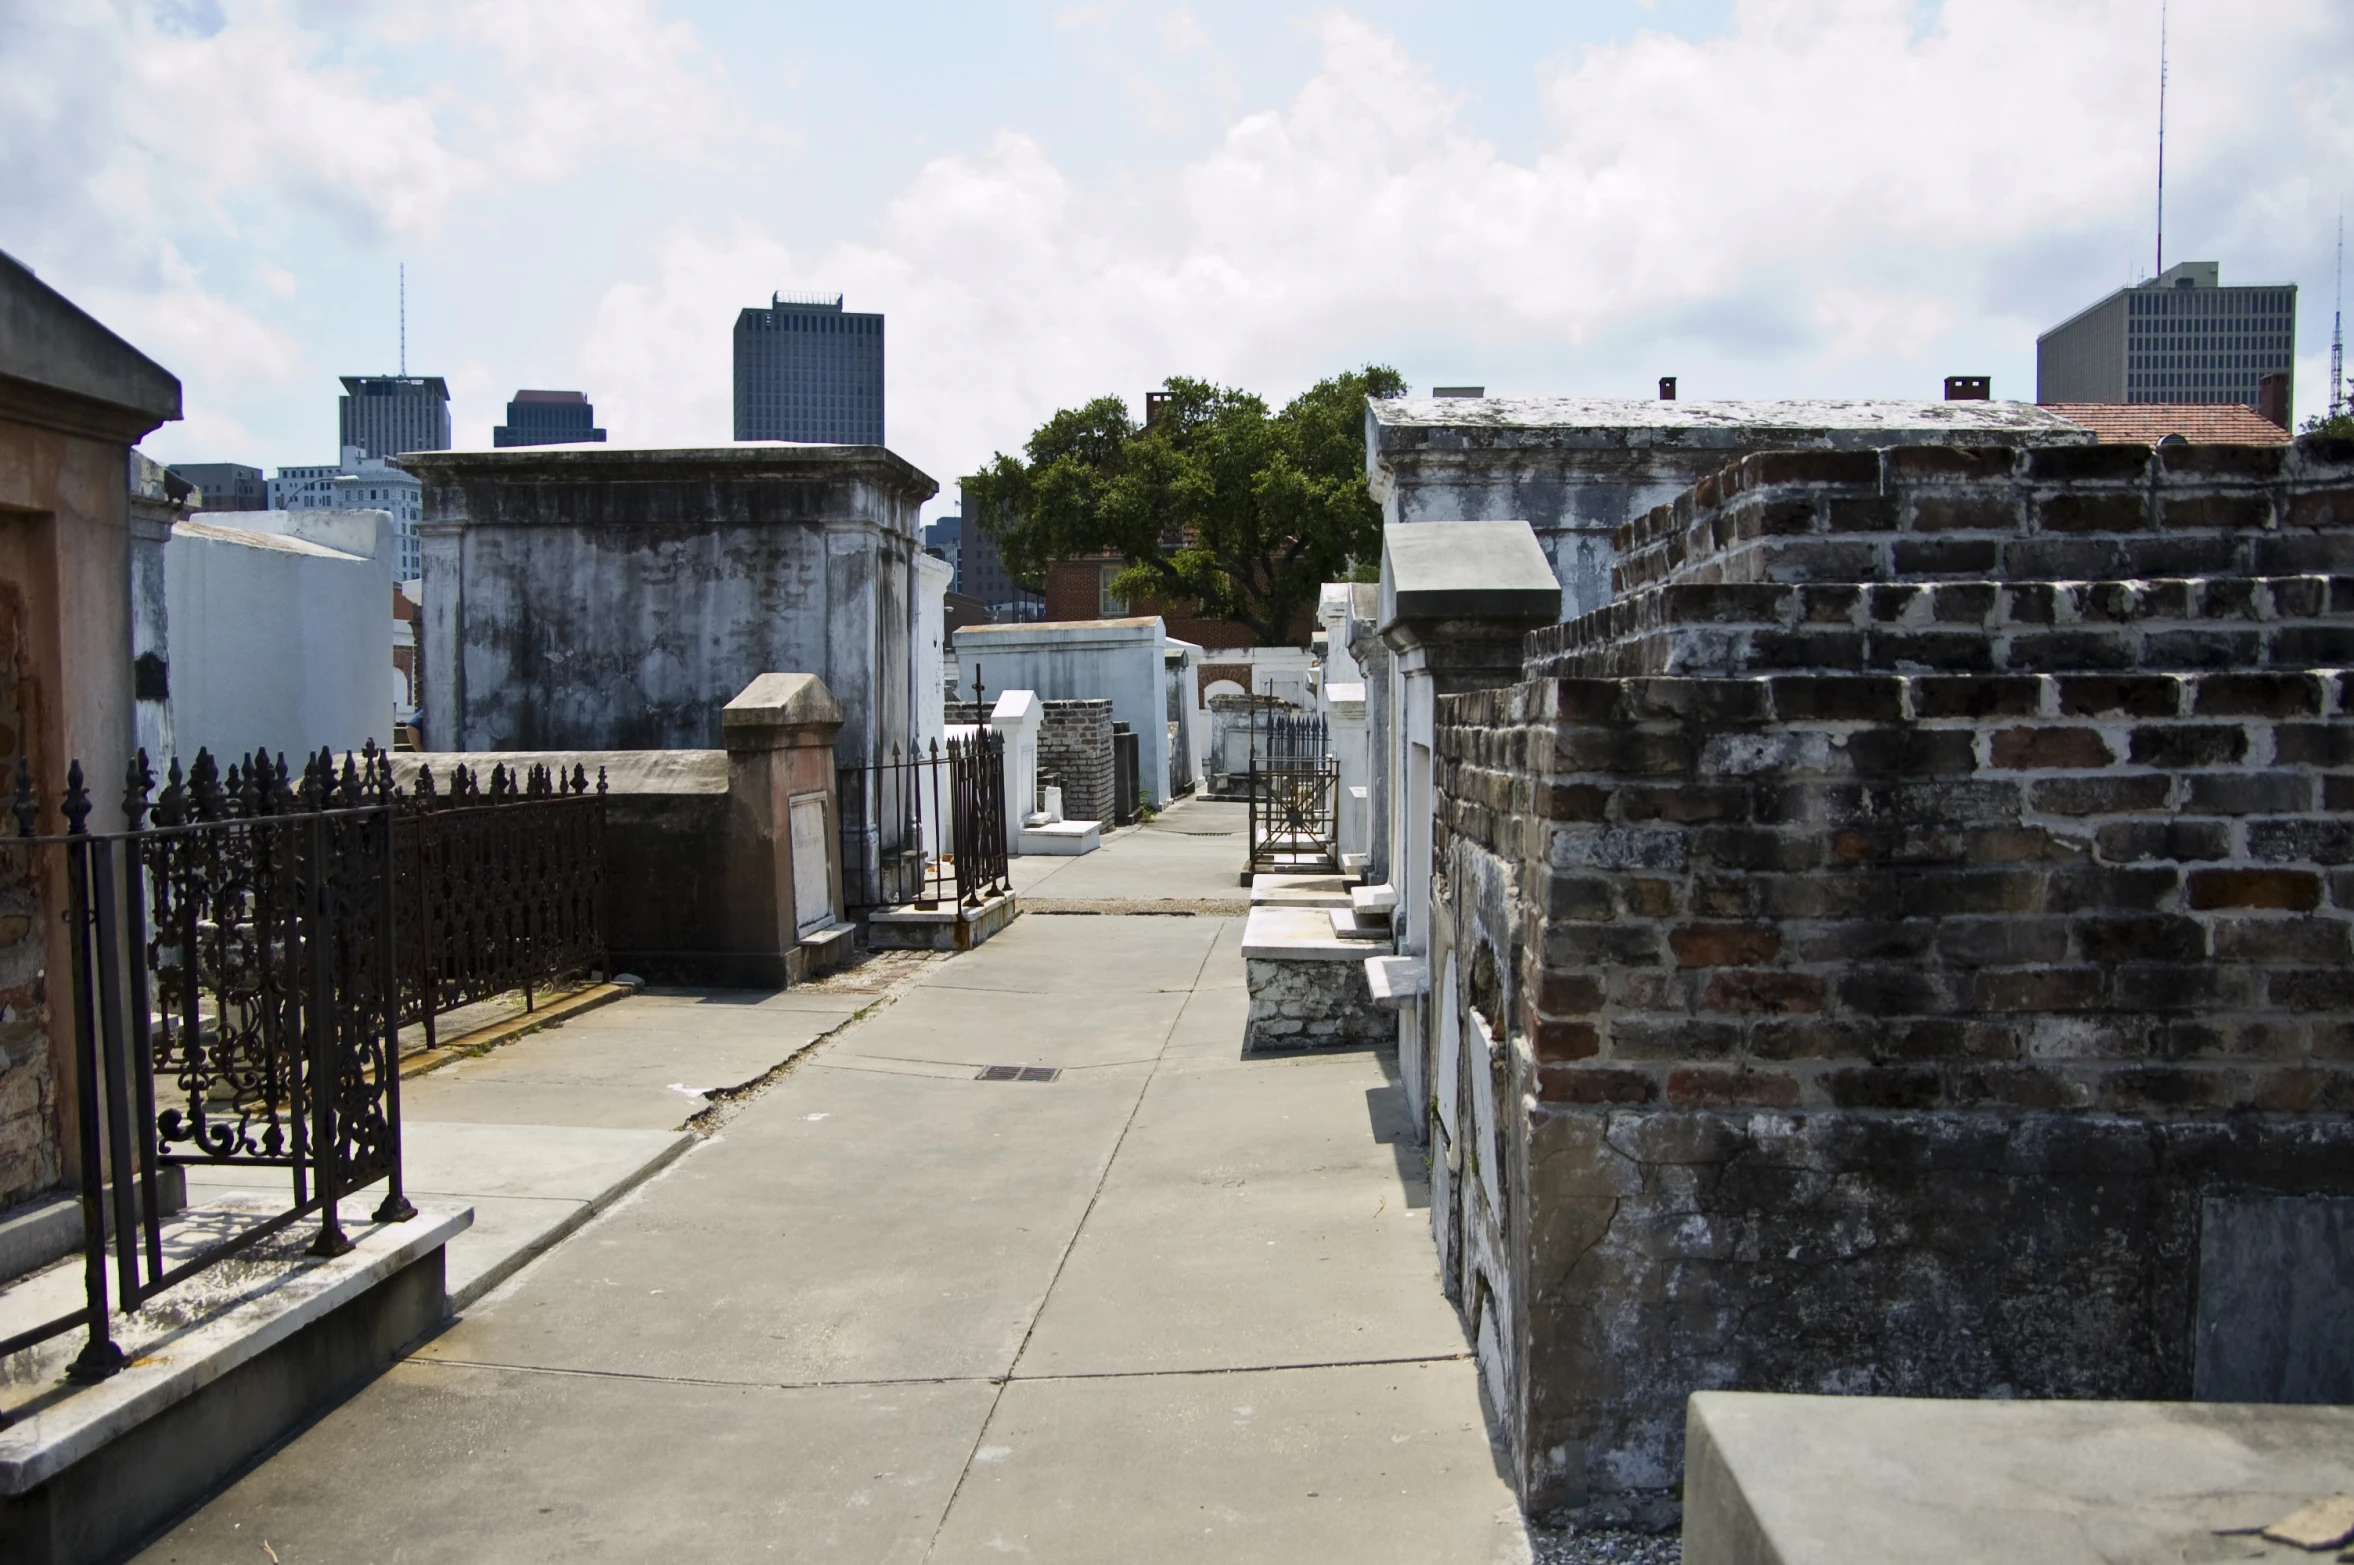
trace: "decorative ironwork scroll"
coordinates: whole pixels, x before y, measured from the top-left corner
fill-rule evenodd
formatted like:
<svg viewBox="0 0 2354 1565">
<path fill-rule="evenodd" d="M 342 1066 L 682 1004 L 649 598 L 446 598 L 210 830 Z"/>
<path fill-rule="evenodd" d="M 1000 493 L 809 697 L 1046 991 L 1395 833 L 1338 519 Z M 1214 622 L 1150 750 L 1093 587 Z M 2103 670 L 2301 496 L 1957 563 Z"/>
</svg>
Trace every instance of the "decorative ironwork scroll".
<svg viewBox="0 0 2354 1565">
<path fill-rule="evenodd" d="M 412 1217 L 401 1183 L 390 759 L 371 746 L 361 757 L 310 757 L 297 780 L 281 758 L 252 754 L 223 773 L 205 752 L 185 774 L 174 762 L 160 795 L 144 752 L 131 766 L 122 802 L 128 830 L 90 832 L 91 798 L 78 762 L 68 772 L 62 837 L 32 837 L 39 812 L 29 769 L 17 774 L 18 848 L 62 857 L 70 961 L 62 996 L 74 1029 L 84 1224 L 85 1308 L 0 1342 L 1 1355 L 86 1324 L 90 1339 L 72 1372 L 77 1379 L 104 1379 L 123 1363 L 110 1329 L 110 1296 L 123 1311 L 311 1216 L 319 1222 L 311 1253 L 334 1256 L 352 1248 L 337 1208 L 343 1198 L 382 1181 L 378 1222 Z M 158 1176 L 170 1166 L 198 1164 L 285 1169 L 291 1185 L 289 1207 L 194 1248 L 166 1251 Z M 114 1229 L 110 1288 L 107 1227 Z"/>
</svg>

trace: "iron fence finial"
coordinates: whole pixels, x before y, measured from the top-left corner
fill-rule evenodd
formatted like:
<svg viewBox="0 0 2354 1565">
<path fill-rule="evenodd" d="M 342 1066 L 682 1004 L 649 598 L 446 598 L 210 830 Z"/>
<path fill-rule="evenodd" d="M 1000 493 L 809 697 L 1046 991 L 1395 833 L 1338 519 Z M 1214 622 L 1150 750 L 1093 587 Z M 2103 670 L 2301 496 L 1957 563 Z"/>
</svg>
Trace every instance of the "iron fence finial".
<svg viewBox="0 0 2354 1565">
<path fill-rule="evenodd" d="M 147 752 L 142 747 L 127 768 L 123 807 L 129 829 L 136 832 L 144 827 L 149 810 L 149 798 L 156 781 Z"/>
<path fill-rule="evenodd" d="M 85 835 L 87 819 L 92 807 L 85 783 L 82 767 L 78 759 L 70 762 L 67 777 L 67 786 L 63 806 L 69 834 Z"/>
<path fill-rule="evenodd" d="M 155 819 L 159 825 L 178 826 L 187 818 L 187 801 L 183 769 L 175 756 L 168 764 L 165 785 L 155 804 Z"/>
<path fill-rule="evenodd" d="M 208 748 L 201 748 L 189 774 L 189 784 L 196 818 L 205 820 L 218 819 L 223 812 L 223 797 L 218 764 Z"/>
</svg>

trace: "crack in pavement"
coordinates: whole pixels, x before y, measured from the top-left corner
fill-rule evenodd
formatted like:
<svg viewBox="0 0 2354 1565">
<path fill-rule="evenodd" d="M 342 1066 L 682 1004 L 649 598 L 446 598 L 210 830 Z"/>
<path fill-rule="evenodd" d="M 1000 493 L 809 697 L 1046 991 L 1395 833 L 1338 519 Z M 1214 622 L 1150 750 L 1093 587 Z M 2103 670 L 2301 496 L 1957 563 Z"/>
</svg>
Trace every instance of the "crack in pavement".
<svg viewBox="0 0 2354 1565">
<path fill-rule="evenodd" d="M 1001 1387 L 1016 1381 L 1026 1385 L 1109 1380 L 1193 1378 L 1463 1362 L 1475 1356 L 1468 1350 L 1454 1353 L 1184 1368 L 1065 1372 L 1043 1374 L 906 1376 L 772 1381 L 736 1379 L 440 1357 L 414 1359 L 409 1362 L 426 1367 L 617 1380 L 643 1384 L 781 1391 L 919 1385 L 988 1385 Z"/>
<path fill-rule="evenodd" d="M 1140 1084 L 1128 1114 L 1081 1213 L 1030 1318 L 1004 1376 L 995 1382 L 997 1389 L 981 1422 L 972 1446 L 938 1518 L 922 1558 L 931 1560 L 1001 1406 L 1005 1385 L 1013 1378 L 1030 1344 L 1037 1325 L 1102 1194 L 1105 1185 L 1163 1062 L 1175 1033 L 1199 993 L 1202 979 L 1219 944 L 1215 934 L 1206 941 L 1185 1001 L 1171 1018 L 1151 1067 Z"/>
</svg>

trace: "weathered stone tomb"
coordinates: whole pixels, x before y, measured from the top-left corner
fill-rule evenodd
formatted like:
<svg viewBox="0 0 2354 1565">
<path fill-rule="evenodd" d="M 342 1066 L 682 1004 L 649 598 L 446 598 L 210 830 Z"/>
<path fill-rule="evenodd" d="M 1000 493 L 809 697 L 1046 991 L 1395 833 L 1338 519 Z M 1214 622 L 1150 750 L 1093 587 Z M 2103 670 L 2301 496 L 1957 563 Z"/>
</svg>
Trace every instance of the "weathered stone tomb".
<svg viewBox="0 0 2354 1565">
<path fill-rule="evenodd" d="M 763 671 L 798 670 L 819 676 L 844 713 L 836 753 L 843 764 L 873 764 L 914 733 L 911 606 L 917 598 L 918 512 L 937 484 L 883 448 L 747 443 L 710 449 L 551 448 L 406 454 L 400 462 L 423 480 L 425 739 L 439 751 L 585 751 L 719 748 L 721 707 Z"/>
</svg>

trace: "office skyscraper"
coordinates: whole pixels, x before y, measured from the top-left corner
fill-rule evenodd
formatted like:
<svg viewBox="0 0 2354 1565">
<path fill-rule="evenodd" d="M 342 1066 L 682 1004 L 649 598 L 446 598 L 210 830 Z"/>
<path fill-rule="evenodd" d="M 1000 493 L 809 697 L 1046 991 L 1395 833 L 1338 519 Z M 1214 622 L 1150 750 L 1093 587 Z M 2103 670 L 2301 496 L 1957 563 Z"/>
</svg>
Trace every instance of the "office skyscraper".
<svg viewBox="0 0 2354 1565">
<path fill-rule="evenodd" d="M 957 518 L 959 541 L 955 590 L 981 601 L 998 622 L 1025 622 L 1037 620 L 1043 610 L 1044 598 L 1015 581 L 1005 567 L 997 545 L 977 524 L 982 510 L 969 490 L 960 485 L 961 516 Z"/>
<path fill-rule="evenodd" d="M 2295 337 L 2296 285 L 2220 286 L 2217 262 L 2185 262 L 2147 282 L 2114 293 L 2037 339 L 2037 402 L 2239 403 L 2258 409 L 2260 383 L 2269 376 L 2292 376 Z"/>
<path fill-rule="evenodd" d="M 953 573 L 949 590 L 963 592 L 961 559 L 962 524 L 958 515 L 945 515 L 923 526 L 922 537 L 926 550 L 938 556 L 950 565 Z"/>
<path fill-rule="evenodd" d="M 606 441 L 606 430 L 594 427 L 594 408 L 583 392 L 568 390 L 519 390 L 507 406 L 507 423 L 493 428 L 493 445 L 497 448 Z"/>
<path fill-rule="evenodd" d="M 340 378 L 345 391 L 339 406 L 339 447 L 358 447 L 365 458 L 379 459 L 408 451 L 446 450 L 452 447 L 447 385 L 441 377 L 349 376 Z"/>
<path fill-rule="evenodd" d="M 261 468 L 234 463 L 183 463 L 171 465 L 168 470 L 195 486 L 202 494 L 202 509 L 215 512 L 232 511 L 256 511 L 269 509 L 266 479 Z"/>
<path fill-rule="evenodd" d="M 842 297 L 800 298 L 773 295 L 770 307 L 741 310 L 734 332 L 734 439 L 880 445 L 884 443 L 884 316 L 844 312 Z"/>
</svg>

